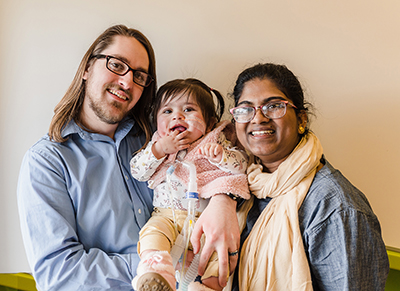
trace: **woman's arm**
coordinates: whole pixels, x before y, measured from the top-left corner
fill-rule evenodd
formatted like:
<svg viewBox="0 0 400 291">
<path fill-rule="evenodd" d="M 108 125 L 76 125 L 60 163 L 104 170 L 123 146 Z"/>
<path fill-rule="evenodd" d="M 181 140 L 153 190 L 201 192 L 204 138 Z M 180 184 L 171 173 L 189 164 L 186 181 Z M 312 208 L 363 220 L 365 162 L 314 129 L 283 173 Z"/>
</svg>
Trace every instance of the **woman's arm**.
<svg viewBox="0 0 400 291">
<path fill-rule="evenodd" d="M 379 223 L 376 218 L 354 210 L 350 211 L 338 211 L 322 224 L 308 233 L 306 240 L 307 249 L 314 286 L 318 286 L 318 290 L 384 290 L 385 283 L 389 268 L 385 246 L 381 237 Z"/>
<path fill-rule="evenodd" d="M 380 225 L 377 217 L 373 212 L 365 195 L 352 185 L 342 174 L 327 163 L 316 175 L 307 195 L 299 211 L 300 228 L 303 234 L 303 240 L 307 257 L 309 261 L 313 284 L 316 290 L 383 290 L 389 269 L 388 259 L 384 242 L 382 238 Z"/>
</svg>

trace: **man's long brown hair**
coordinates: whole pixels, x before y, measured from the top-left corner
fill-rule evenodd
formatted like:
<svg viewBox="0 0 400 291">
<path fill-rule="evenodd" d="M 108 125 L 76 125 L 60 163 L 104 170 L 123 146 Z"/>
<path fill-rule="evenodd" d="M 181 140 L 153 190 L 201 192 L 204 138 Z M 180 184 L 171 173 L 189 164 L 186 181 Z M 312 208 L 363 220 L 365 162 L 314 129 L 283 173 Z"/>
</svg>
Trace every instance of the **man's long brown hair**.
<svg viewBox="0 0 400 291">
<path fill-rule="evenodd" d="M 49 135 L 51 140 L 58 142 L 63 142 L 68 139 L 62 137 L 62 131 L 66 124 L 76 117 L 78 119 L 85 95 L 85 82 L 83 78 L 86 69 L 89 62 L 92 61 L 94 56 L 99 54 L 112 44 L 115 36 L 122 36 L 133 37 L 141 43 L 145 48 L 147 52 L 149 60 L 149 73 L 154 80 L 149 86 L 144 88 L 142 95 L 138 101 L 128 114 L 134 118 L 146 136 L 146 140 L 150 140 L 152 132 L 150 122 L 150 108 L 154 98 L 157 86 L 156 81 L 155 57 L 153 49 L 149 41 L 142 33 L 137 30 L 129 28 L 123 25 L 117 25 L 109 28 L 102 33 L 94 42 L 90 47 L 82 59 L 75 76 L 70 86 L 64 96 L 54 109 L 54 114 L 49 129 Z"/>
</svg>

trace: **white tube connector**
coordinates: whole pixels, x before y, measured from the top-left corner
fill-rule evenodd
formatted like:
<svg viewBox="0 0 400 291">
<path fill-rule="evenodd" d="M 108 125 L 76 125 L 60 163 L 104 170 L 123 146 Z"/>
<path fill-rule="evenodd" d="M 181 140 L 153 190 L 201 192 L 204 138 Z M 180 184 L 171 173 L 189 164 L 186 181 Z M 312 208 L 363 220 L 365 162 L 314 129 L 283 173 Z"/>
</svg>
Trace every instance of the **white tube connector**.
<svg viewBox="0 0 400 291">
<path fill-rule="evenodd" d="M 183 161 L 181 162 L 189 171 L 189 177 L 188 188 L 186 193 L 186 197 L 183 202 L 184 202 L 184 205 L 187 209 L 188 213 L 188 217 L 194 221 L 196 208 L 197 208 L 197 202 L 199 198 L 197 190 L 197 172 L 194 163 L 187 161 Z"/>
<path fill-rule="evenodd" d="M 196 192 L 197 194 L 197 173 L 195 165 L 192 162 L 188 161 L 182 161 L 182 163 L 189 171 L 189 179 L 188 188 L 188 192 Z"/>
</svg>

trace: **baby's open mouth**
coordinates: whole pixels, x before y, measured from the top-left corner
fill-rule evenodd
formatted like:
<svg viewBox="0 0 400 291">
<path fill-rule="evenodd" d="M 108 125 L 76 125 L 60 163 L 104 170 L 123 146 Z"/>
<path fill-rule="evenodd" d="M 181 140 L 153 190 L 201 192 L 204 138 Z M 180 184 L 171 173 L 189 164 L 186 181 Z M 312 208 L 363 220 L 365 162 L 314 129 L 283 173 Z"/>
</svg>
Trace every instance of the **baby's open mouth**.
<svg viewBox="0 0 400 291">
<path fill-rule="evenodd" d="M 170 130 L 172 131 L 179 130 L 177 131 L 182 132 L 186 130 L 187 128 L 181 125 L 179 125 L 174 127 Z"/>
</svg>

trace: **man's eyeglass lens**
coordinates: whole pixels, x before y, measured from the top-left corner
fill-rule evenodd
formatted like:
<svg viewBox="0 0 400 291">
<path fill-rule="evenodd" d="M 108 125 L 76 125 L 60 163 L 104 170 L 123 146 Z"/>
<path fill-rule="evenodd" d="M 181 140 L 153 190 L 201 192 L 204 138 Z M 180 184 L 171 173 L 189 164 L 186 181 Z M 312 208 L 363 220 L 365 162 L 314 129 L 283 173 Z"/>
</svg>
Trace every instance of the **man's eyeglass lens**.
<svg viewBox="0 0 400 291">
<path fill-rule="evenodd" d="M 137 84 L 144 87 L 148 87 L 153 80 L 152 77 L 148 74 L 142 71 L 132 69 L 131 67 L 121 60 L 111 56 L 99 55 L 95 57 L 98 58 L 106 58 L 106 68 L 112 72 L 118 75 L 122 76 L 126 75 L 129 71 L 132 71 L 133 75 L 133 81 Z"/>
</svg>

